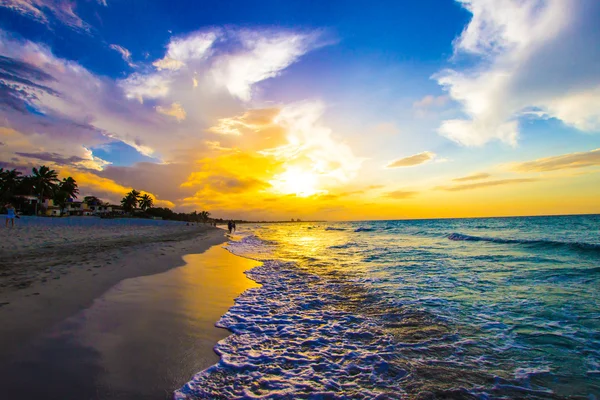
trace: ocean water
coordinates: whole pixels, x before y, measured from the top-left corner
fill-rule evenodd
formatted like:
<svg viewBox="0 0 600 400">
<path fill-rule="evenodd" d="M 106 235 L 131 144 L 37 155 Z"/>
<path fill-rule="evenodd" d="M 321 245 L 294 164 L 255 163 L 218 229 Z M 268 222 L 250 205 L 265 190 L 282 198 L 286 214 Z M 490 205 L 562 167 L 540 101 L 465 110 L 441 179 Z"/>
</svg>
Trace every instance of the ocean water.
<svg viewBox="0 0 600 400">
<path fill-rule="evenodd" d="M 244 292 L 233 307 L 217 322 L 234 333 L 216 346 L 222 361 L 197 375 L 174 395 L 179 399 L 201 398 L 338 399 L 520 398 L 543 399 L 565 398 L 600 399 L 600 216 L 572 216 L 324 223 L 241 225 L 236 239 L 228 244 L 228 249 L 235 254 L 264 262 L 246 275 L 263 285 Z"/>
</svg>

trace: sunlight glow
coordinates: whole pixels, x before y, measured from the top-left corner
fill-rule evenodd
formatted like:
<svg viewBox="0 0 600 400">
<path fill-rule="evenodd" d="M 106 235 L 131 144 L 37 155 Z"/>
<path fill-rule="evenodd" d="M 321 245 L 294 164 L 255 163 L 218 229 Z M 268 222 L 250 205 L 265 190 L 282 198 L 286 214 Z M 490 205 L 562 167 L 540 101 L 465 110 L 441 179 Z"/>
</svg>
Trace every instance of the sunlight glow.
<svg viewBox="0 0 600 400">
<path fill-rule="evenodd" d="M 277 175 L 274 180 L 270 181 L 271 184 L 276 192 L 283 194 L 295 194 L 300 197 L 307 197 L 319 193 L 323 193 L 326 191 L 317 189 L 318 177 L 314 172 L 304 170 L 298 167 L 291 167 L 281 174 Z"/>
</svg>

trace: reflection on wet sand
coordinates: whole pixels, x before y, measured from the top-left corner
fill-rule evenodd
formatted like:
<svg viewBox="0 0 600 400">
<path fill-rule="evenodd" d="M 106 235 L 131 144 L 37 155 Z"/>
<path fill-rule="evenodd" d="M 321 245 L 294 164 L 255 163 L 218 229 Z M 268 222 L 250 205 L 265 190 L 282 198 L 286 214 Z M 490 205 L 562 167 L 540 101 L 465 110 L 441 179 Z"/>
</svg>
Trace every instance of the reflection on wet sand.
<svg viewBox="0 0 600 400">
<path fill-rule="evenodd" d="M 117 398 L 168 398 L 173 390 L 184 384 L 194 374 L 219 361 L 213 349 L 217 341 L 227 336 L 228 332 L 213 325 L 233 303 L 233 299 L 246 289 L 257 285 L 242 273 L 260 263 L 235 256 L 217 245 L 204 253 L 185 256 L 186 265 L 161 274 L 125 280 L 111 289 L 88 309 L 68 319 L 30 345 L 18 360 L 0 366 L 0 381 L 4 394 L 26 398 L 42 395 L 46 399 Z"/>
</svg>

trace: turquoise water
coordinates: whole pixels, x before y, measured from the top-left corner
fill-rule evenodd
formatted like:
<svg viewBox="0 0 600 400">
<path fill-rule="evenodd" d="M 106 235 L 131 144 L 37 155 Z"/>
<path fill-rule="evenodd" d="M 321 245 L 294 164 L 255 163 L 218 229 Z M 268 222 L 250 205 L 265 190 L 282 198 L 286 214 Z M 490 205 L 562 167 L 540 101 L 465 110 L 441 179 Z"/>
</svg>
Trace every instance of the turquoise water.
<svg viewBox="0 0 600 400">
<path fill-rule="evenodd" d="M 218 324 L 235 332 L 216 347 L 222 362 L 198 375 L 175 395 L 179 397 L 228 398 L 239 396 L 266 398 L 471 398 L 560 398 L 570 396 L 591 399 L 600 398 L 600 216 L 579 216 L 286 224 L 271 224 L 241 227 L 238 239 L 227 246 L 234 254 L 265 261 L 248 275 L 264 285 L 246 292 Z"/>
</svg>

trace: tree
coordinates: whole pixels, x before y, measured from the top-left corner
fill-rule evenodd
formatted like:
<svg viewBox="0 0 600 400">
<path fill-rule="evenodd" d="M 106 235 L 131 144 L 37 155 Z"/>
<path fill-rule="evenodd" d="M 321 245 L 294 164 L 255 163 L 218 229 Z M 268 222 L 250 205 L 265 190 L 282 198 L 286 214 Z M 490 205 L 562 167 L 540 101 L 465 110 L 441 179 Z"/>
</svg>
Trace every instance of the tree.
<svg viewBox="0 0 600 400">
<path fill-rule="evenodd" d="M 2 201 L 7 201 L 11 199 L 16 193 L 19 186 L 21 182 L 22 178 L 20 177 L 21 173 L 15 169 L 9 170 L 5 170 L 2 168 L 0 168 L 0 195 Z"/>
<path fill-rule="evenodd" d="M 76 182 L 72 177 L 67 177 L 69 178 L 64 178 L 62 182 L 60 184 L 58 190 L 67 193 L 69 199 L 70 198 L 77 198 L 77 194 L 79 194 L 78 186 Z"/>
<path fill-rule="evenodd" d="M 34 167 L 32 169 L 33 187 L 35 191 L 36 195 L 38 195 L 39 201 L 38 203 L 42 203 L 44 199 L 52 195 L 55 191 L 57 184 L 59 181 L 57 172 L 48 168 L 47 166 L 43 165 L 38 169 Z M 37 216 L 38 204 L 36 203 L 35 212 Z"/>
<path fill-rule="evenodd" d="M 145 194 L 139 198 L 139 207 L 144 211 L 145 211 L 153 206 L 153 201 L 152 197 L 147 194 Z"/>
<path fill-rule="evenodd" d="M 209 220 L 210 212 L 206 211 L 201 211 L 199 214 L 199 216 L 203 223 L 205 223 Z"/>
<path fill-rule="evenodd" d="M 54 193 L 53 198 L 53 200 L 54 204 L 60 207 L 61 212 L 66 208 L 66 204 L 68 199 L 70 198 L 68 192 L 62 190 L 58 190 Z"/>
<path fill-rule="evenodd" d="M 72 177 L 62 179 L 64 180 L 58 184 L 55 191 L 53 195 L 53 199 L 54 203 L 60 207 L 61 212 L 66 208 L 66 204 L 69 199 L 77 198 L 77 194 L 79 194 L 78 186 L 76 182 Z"/>
<path fill-rule="evenodd" d="M 134 189 L 133 190 L 126 194 L 124 198 L 120 201 L 123 207 L 126 212 L 131 212 L 134 210 L 138 203 L 140 194 L 141 193 Z"/>
<path fill-rule="evenodd" d="M 102 205 L 103 203 L 100 199 L 95 196 L 85 196 L 84 198 L 84 202 L 89 205 L 94 206 L 98 205 Z"/>
</svg>

